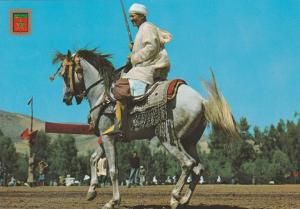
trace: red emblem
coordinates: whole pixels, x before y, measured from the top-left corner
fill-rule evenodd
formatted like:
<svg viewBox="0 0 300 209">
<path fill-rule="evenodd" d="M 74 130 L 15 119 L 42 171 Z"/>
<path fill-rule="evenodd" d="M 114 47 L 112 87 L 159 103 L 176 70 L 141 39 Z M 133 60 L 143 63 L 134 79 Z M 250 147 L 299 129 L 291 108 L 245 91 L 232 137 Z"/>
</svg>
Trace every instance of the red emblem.
<svg viewBox="0 0 300 209">
<path fill-rule="evenodd" d="M 11 32 L 12 34 L 21 35 L 26 35 L 31 33 L 31 10 L 21 9 L 17 9 L 15 10 L 11 10 L 10 13 L 10 24 Z"/>
</svg>

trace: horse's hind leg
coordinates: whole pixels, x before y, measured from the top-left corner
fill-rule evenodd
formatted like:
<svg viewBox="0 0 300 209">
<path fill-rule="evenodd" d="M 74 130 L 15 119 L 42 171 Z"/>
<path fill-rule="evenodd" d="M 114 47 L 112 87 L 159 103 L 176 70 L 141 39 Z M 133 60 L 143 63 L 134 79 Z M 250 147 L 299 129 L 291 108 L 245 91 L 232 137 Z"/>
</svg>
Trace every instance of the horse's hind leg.
<svg viewBox="0 0 300 209">
<path fill-rule="evenodd" d="M 182 170 L 182 172 L 173 190 L 172 191 L 170 204 L 172 209 L 174 209 L 178 207 L 181 203 L 182 196 L 180 194 L 184 186 L 186 180 L 191 171 L 192 168 L 194 164 L 194 161 L 193 161 L 183 152 L 175 145 L 172 145 L 168 142 L 163 142 L 164 147 L 169 151 L 169 153 L 173 155 L 179 162 L 181 166 Z"/>
<path fill-rule="evenodd" d="M 187 205 L 190 200 L 194 190 L 199 181 L 201 173 L 204 169 L 204 167 L 201 163 L 201 161 L 197 152 L 197 142 L 198 136 L 197 138 L 193 137 L 190 137 L 188 142 L 188 139 L 184 140 L 181 141 L 186 143 L 181 146 L 188 152 L 191 157 L 196 160 L 197 164 L 192 168 L 191 176 L 192 174 L 192 180 L 189 184 L 188 188 L 185 194 L 180 200 L 180 204 L 183 205 Z M 196 135 L 195 133 L 194 137 Z"/>
<path fill-rule="evenodd" d="M 185 194 L 180 200 L 180 205 L 187 205 L 189 202 L 192 196 L 194 190 L 198 182 L 199 182 L 200 176 L 195 174 L 192 171 L 191 173 L 192 177 L 192 181 L 190 182 L 187 190 Z"/>
<path fill-rule="evenodd" d="M 96 189 L 98 182 L 98 180 L 96 172 L 97 167 L 97 163 L 101 156 L 104 151 L 102 147 L 100 145 L 94 152 L 91 156 L 90 160 L 91 172 L 91 179 L 89 188 L 87 194 L 86 199 L 88 200 L 92 200 L 96 197 L 97 193 L 96 194 Z"/>
</svg>

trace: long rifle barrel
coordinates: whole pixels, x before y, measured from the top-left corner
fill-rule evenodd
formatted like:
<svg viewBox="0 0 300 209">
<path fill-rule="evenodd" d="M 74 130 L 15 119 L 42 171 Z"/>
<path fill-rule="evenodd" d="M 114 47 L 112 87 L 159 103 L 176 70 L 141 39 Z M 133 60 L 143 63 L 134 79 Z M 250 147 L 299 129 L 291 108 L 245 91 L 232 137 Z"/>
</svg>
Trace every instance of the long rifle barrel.
<svg viewBox="0 0 300 209">
<path fill-rule="evenodd" d="M 133 40 L 131 32 L 129 26 L 128 21 L 125 10 L 124 5 L 122 0 L 120 0 L 121 6 L 122 6 L 122 10 L 125 22 L 126 28 L 127 30 L 130 43 L 133 44 Z"/>
<path fill-rule="evenodd" d="M 33 129 L 33 98 L 32 96 L 31 107 L 31 125 L 30 130 L 32 133 Z"/>
</svg>

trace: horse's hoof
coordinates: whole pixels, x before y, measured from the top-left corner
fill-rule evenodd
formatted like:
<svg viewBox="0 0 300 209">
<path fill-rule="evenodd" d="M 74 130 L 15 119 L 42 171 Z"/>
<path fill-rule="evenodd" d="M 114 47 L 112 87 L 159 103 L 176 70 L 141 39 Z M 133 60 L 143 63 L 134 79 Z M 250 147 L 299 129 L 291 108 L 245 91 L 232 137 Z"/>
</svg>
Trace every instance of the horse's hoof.
<svg viewBox="0 0 300 209">
<path fill-rule="evenodd" d="M 178 202 L 181 198 L 181 196 L 176 192 L 174 192 L 172 191 L 171 197 L 172 195 L 171 199 L 172 197 L 171 202 L 172 203 L 173 201 L 177 201 Z"/>
<path fill-rule="evenodd" d="M 179 202 L 177 200 L 173 199 L 171 199 L 170 205 L 171 209 L 177 209 L 179 205 Z"/>
<path fill-rule="evenodd" d="M 86 198 L 89 202 L 90 201 L 94 199 L 95 199 L 95 198 L 97 194 L 97 192 L 95 191 L 91 192 L 88 192 Z"/>
<path fill-rule="evenodd" d="M 104 209 L 117 209 L 120 207 L 118 206 L 113 206 L 107 203 L 108 204 L 106 204 L 101 208 Z"/>
<path fill-rule="evenodd" d="M 103 206 L 102 209 L 118 209 L 120 205 L 120 200 L 117 201 L 111 200 Z"/>
<path fill-rule="evenodd" d="M 184 207 L 185 206 L 188 204 L 189 200 L 189 198 L 185 197 L 183 197 L 180 201 L 180 205 Z"/>
<path fill-rule="evenodd" d="M 104 209 L 111 209 L 113 208 L 109 206 L 111 205 L 106 204 L 101 208 Z"/>
</svg>

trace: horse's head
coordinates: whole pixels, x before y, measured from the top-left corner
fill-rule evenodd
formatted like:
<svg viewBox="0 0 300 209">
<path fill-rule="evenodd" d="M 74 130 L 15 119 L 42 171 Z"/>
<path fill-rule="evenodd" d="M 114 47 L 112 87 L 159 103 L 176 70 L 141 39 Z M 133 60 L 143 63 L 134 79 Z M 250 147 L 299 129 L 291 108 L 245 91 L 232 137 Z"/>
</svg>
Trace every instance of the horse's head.
<svg viewBox="0 0 300 209">
<path fill-rule="evenodd" d="M 103 55 L 95 50 L 80 50 L 73 54 L 68 50 L 67 55 L 57 52 L 54 57 L 53 63 L 61 63 L 56 73 L 49 79 L 53 80 L 55 75 L 58 73 L 64 80 L 64 91 L 63 102 L 68 105 L 71 105 L 73 97 L 75 97 L 77 104 L 80 104 L 84 96 L 86 96 L 90 90 L 98 84 L 103 82 L 106 91 L 108 90 L 114 77 L 114 69 L 110 61 L 107 59 L 111 55 Z"/>
<path fill-rule="evenodd" d="M 76 99 L 77 104 L 80 104 L 83 98 L 82 94 L 84 91 L 83 72 L 83 68 L 81 67 L 80 60 L 77 54 L 73 54 L 68 50 L 67 54 L 65 55 L 58 52 L 56 54 L 53 60 L 53 64 L 54 63 L 60 62 L 61 64 L 59 68 L 52 78 L 51 76 L 50 78 L 52 81 L 57 73 L 63 78 L 64 82 L 64 91 L 63 102 L 68 105 L 71 105 L 73 97 L 77 98 Z"/>
</svg>

